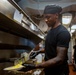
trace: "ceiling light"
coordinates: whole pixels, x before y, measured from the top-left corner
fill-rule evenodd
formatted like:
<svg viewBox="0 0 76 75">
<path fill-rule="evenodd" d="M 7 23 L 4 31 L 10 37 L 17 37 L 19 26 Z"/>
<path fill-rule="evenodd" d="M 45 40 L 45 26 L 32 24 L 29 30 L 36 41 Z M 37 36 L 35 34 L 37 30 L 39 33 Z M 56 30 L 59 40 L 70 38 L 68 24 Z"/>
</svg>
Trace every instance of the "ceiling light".
<svg viewBox="0 0 76 75">
<path fill-rule="evenodd" d="M 62 21 L 63 25 L 67 25 L 71 23 L 72 18 L 72 14 L 68 13 L 64 13 L 66 14 L 62 14 Z"/>
<path fill-rule="evenodd" d="M 4 0 L 2 1 L 6 1 L 8 0 Z"/>
<path fill-rule="evenodd" d="M 76 30 L 71 30 L 71 34 L 72 33 Z"/>
<path fill-rule="evenodd" d="M 72 25 L 71 28 L 72 29 L 76 29 L 76 25 Z"/>
</svg>

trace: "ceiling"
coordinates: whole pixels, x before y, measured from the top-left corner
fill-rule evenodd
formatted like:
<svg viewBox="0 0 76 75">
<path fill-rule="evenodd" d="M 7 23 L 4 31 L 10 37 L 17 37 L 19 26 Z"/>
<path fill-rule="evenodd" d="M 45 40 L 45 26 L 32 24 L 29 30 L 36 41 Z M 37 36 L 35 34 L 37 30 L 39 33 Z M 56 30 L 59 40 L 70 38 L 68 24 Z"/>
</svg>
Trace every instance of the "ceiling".
<svg viewBox="0 0 76 75">
<path fill-rule="evenodd" d="M 31 0 L 34 1 L 39 2 L 37 1 L 42 2 L 48 2 L 46 1 L 50 2 L 59 1 L 61 0 Z"/>
<path fill-rule="evenodd" d="M 71 24 L 76 24 L 76 0 L 15 0 L 22 9 L 33 19 L 33 21 L 39 25 L 40 21 L 39 19 L 40 19 L 43 13 L 43 11 L 46 5 L 56 4 L 57 5 L 61 6 L 63 9 L 62 13 L 69 12 L 70 12 L 75 15 L 72 16 L 74 16 Z"/>
<path fill-rule="evenodd" d="M 23 10 L 28 12 L 30 14 L 28 15 L 35 14 L 41 14 L 39 15 L 43 14 L 43 10 L 46 5 L 54 4 L 59 5 L 64 9 L 65 8 L 71 5 L 76 4 L 76 0 L 16 0 L 14 1 L 18 2 L 19 5 Z M 75 10 L 76 10 L 76 9 L 75 8 Z"/>
</svg>

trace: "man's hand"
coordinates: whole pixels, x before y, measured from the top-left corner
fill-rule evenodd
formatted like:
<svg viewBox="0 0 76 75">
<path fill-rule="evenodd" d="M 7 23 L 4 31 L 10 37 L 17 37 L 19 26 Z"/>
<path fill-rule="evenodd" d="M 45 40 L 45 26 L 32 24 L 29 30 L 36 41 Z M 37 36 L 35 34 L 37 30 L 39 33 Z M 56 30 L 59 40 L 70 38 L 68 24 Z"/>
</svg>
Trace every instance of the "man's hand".
<svg viewBox="0 0 76 75">
<path fill-rule="evenodd" d="M 34 69 L 36 68 L 35 64 L 27 64 L 25 63 L 21 65 L 25 66 L 25 68 Z"/>
</svg>

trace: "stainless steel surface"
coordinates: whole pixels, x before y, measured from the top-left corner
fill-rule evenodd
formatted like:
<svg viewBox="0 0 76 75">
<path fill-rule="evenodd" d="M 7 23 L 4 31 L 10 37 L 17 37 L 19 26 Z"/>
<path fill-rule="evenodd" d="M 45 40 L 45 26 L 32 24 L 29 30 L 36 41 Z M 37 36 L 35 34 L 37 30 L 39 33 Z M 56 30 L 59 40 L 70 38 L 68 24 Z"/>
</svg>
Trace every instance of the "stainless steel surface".
<svg viewBox="0 0 76 75">
<path fill-rule="evenodd" d="M 10 18 L 14 18 L 13 17 L 15 11 L 15 8 L 6 0 L 0 0 L 0 12 L 2 12 L 2 13 Z"/>
<path fill-rule="evenodd" d="M 9 1 L 11 0 L 8 0 L 11 4 L 15 6 L 25 17 L 27 17 L 28 20 L 38 28 L 36 29 L 39 29 L 41 34 L 44 35 L 44 33 L 39 27 L 29 16 L 29 15 L 26 14 L 24 10 L 23 12 L 23 9 L 13 0 Z"/>
</svg>

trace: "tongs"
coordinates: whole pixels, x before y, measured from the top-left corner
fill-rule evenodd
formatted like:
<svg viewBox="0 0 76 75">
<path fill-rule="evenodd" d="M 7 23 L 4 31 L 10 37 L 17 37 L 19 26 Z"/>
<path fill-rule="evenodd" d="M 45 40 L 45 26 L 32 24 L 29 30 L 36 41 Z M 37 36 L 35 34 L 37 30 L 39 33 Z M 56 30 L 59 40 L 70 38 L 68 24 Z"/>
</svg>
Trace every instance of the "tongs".
<svg viewBox="0 0 76 75">
<path fill-rule="evenodd" d="M 34 59 L 37 54 L 37 50 L 35 53 L 35 50 L 33 55 L 32 51 L 33 53 L 33 50 L 28 54 L 25 52 L 21 54 L 21 57 L 16 60 L 15 61 L 14 63 L 15 65 L 20 64 L 26 63 L 28 61 L 32 59 Z"/>
</svg>

